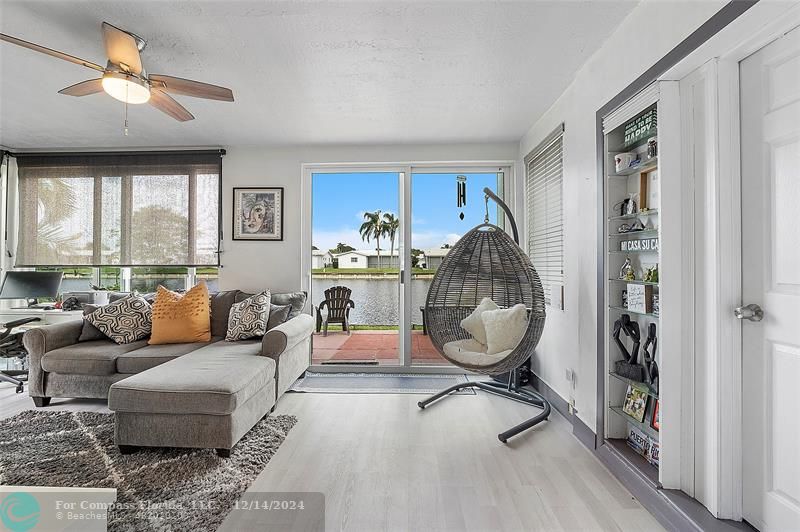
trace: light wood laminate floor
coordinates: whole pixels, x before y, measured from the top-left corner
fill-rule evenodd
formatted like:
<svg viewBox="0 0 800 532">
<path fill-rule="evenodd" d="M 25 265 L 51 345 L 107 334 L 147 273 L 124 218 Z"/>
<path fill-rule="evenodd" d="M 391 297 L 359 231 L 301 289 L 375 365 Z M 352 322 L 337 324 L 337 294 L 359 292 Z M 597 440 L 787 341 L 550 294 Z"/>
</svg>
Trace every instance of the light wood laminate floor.
<svg viewBox="0 0 800 532">
<path fill-rule="evenodd" d="M 285 394 L 275 412 L 296 415 L 299 420 L 275 456 L 251 485 L 250 492 L 322 492 L 326 497 L 326 531 L 445 531 L 612 530 L 635 531 L 664 530 L 655 520 L 572 434 L 568 422 L 554 412 L 550 421 L 503 445 L 495 434 L 530 416 L 534 408 L 482 393 L 475 396 L 452 396 L 422 411 L 417 408 L 418 395 Z M 12 387 L 0 384 L 0 419 L 34 407 L 28 395 L 15 395 Z M 108 411 L 103 401 L 54 399 L 50 409 Z M 220 529 L 226 531 L 253 530 L 257 523 L 228 518 Z"/>
</svg>

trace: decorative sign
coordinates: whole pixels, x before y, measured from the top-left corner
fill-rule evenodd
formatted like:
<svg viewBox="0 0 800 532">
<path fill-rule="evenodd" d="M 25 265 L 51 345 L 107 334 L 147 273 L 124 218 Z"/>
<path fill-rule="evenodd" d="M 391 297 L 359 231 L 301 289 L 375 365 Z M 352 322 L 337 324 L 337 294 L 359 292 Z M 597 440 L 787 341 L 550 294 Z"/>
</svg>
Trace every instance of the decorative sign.
<svg viewBox="0 0 800 532">
<path fill-rule="evenodd" d="M 655 107 L 625 124 L 623 145 L 626 148 L 634 144 L 651 136 L 655 133 L 657 122 L 657 113 Z"/>
<path fill-rule="evenodd" d="M 652 312 L 652 299 L 653 295 L 652 286 L 636 284 L 627 284 L 627 309 L 631 311 L 644 314 Z"/>
<path fill-rule="evenodd" d="M 653 465 L 658 467 L 660 462 L 660 444 L 658 440 L 648 436 L 650 444 L 650 448 L 648 454 L 644 457 Z"/>
<path fill-rule="evenodd" d="M 659 239 L 657 238 L 644 239 L 626 240 L 620 242 L 620 251 L 635 252 L 658 251 L 659 247 Z"/>
<path fill-rule="evenodd" d="M 650 452 L 650 448 L 652 444 L 651 439 L 642 431 L 630 424 L 628 426 L 628 431 L 627 444 L 637 453 L 646 458 Z"/>
</svg>

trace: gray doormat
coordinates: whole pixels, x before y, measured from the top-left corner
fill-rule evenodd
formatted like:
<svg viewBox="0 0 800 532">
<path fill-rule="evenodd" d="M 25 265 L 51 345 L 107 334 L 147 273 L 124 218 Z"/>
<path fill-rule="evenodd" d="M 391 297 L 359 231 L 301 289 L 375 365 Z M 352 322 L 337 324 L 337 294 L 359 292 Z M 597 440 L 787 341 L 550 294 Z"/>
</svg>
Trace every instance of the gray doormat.
<svg viewBox="0 0 800 532">
<path fill-rule="evenodd" d="M 433 394 L 459 383 L 467 382 L 467 375 L 415 374 L 360 373 L 317 373 L 307 372 L 305 377 L 297 381 L 289 390 L 295 392 L 351 394 Z M 453 393 L 463 395 L 475 395 L 475 391 L 470 388 Z"/>
<path fill-rule="evenodd" d="M 268 463 L 297 421 L 294 416 L 269 416 L 258 423 L 241 439 L 227 459 L 219 458 L 213 449 L 144 449 L 129 455 L 121 455 L 113 442 L 114 414 L 54 411 L 26 411 L 0 422 L 0 485 L 117 488 L 117 506 L 109 511 L 108 531 L 166 530 L 176 531 L 216 530 L 237 500 Z"/>
</svg>

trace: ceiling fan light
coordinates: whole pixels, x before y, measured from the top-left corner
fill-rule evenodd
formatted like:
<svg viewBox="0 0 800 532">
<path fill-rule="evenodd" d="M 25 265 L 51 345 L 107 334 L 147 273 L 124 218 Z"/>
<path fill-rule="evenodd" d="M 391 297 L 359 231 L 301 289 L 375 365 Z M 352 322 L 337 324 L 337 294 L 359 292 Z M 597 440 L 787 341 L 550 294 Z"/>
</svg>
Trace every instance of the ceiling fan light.
<svg viewBox="0 0 800 532">
<path fill-rule="evenodd" d="M 102 85 L 105 92 L 117 100 L 131 104 L 143 104 L 150 100 L 150 90 L 146 83 L 137 77 L 122 73 L 114 73 L 108 72 L 103 75 Z"/>
</svg>

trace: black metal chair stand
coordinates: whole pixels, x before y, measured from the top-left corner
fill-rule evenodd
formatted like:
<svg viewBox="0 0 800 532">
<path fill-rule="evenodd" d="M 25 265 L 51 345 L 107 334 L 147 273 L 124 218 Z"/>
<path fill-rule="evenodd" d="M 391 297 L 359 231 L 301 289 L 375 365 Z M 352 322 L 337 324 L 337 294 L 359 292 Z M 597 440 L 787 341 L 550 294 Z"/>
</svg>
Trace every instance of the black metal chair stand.
<svg viewBox="0 0 800 532">
<path fill-rule="evenodd" d="M 519 384 L 519 367 L 511 372 L 508 384 L 494 381 L 469 381 L 452 386 L 418 403 L 419 409 L 425 409 L 428 405 L 457 391 L 468 388 L 477 388 L 486 392 L 542 409 L 541 413 L 499 434 L 497 439 L 506 444 L 508 439 L 525 431 L 548 419 L 551 409 L 549 402 L 537 392 L 523 388 Z"/>
</svg>

